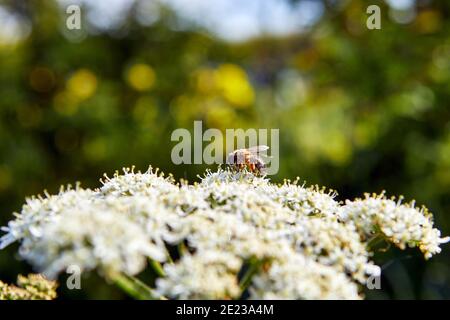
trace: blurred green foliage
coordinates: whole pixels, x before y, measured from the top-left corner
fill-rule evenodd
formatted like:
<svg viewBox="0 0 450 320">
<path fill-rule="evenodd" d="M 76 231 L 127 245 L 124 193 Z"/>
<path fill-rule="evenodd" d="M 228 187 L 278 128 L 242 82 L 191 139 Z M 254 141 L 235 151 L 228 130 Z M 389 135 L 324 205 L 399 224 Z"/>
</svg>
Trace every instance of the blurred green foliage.
<svg viewBox="0 0 450 320">
<path fill-rule="evenodd" d="M 53 194 L 63 184 L 79 181 L 86 187 L 97 187 L 102 173 L 134 164 L 141 170 L 150 164 L 192 182 L 207 167 L 200 165 L 173 165 L 170 159 L 172 130 L 182 127 L 192 129 L 194 120 L 203 120 L 205 126 L 213 128 L 280 128 L 280 171 L 274 180 L 299 176 L 310 184 L 318 183 L 338 190 L 340 199 L 360 196 L 364 192 L 379 192 L 384 189 L 390 194 L 401 194 L 429 207 L 435 216 L 437 226 L 448 236 L 450 231 L 450 1 L 417 1 L 415 18 L 402 24 L 392 20 L 391 9 L 383 2 L 378 0 L 382 14 L 382 30 L 366 29 L 366 1 L 352 0 L 339 7 L 325 1 L 325 12 L 316 25 L 303 34 L 280 37 L 267 36 L 238 43 L 226 42 L 196 28 L 178 29 L 171 24 L 178 17 L 167 8 L 161 12 L 158 21 L 147 26 L 138 23 L 131 13 L 120 29 L 90 34 L 75 30 L 75 39 L 62 28 L 66 14 L 54 1 L 0 1 L 1 5 L 30 23 L 29 35 L 14 44 L 0 40 L 0 221 L 3 226 L 21 206 L 25 197 L 47 190 Z M 377 261 L 386 265 L 383 271 L 382 290 L 366 292 L 372 298 L 450 298 L 449 248 L 445 245 L 443 253 L 425 263 L 416 251 L 380 254 Z M 0 277 L 11 282 L 18 273 L 29 271 L 27 265 L 14 258 L 15 247 L 0 252 Z M 70 297 L 121 297 L 118 293 L 97 286 L 77 293 L 66 293 Z"/>
</svg>

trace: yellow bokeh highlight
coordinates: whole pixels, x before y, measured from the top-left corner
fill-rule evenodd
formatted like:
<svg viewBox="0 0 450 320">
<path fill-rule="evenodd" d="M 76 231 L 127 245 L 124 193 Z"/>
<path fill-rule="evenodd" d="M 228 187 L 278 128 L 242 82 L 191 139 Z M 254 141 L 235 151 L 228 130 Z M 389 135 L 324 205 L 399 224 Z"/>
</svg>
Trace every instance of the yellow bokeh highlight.
<svg viewBox="0 0 450 320">
<path fill-rule="evenodd" d="M 95 92 L 97 88 L 98 83 L 97 78 L 94 73 L 87 69 L 79 69 L 71 76 L 67 82 L 67 91 L 72 95 L 80 100 L 84 100 L 90 98 Z"/>
<path fill-rule="evenodd" d="M 214 79 L 217 87 L 220 91 L 224 98 L 237 107 L 241 107 L 243 108 L 253 104 L 255 98 L 255 94 L 253 89 L 244 70 L 238 66 L 233 64 L 222 64 L 216 70 Z"/>
<path fill-rule="evenodd" d="M 126 79 L 129 85 L 133 88 L 138 91 L 145 91 L 150 89 L 154 86 L 156 78 L 156 74 L 151 66 L 144 64 L 135 64 L 127 71 Z"/>
</svg>

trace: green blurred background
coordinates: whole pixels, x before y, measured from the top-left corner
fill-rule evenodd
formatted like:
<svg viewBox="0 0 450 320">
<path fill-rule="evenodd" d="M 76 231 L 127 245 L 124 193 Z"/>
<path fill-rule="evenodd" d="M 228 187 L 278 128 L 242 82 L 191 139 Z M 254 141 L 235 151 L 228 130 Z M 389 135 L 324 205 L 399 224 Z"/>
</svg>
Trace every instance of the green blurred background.
<svg viewBox="0 0 450 320">
<path fill-rule="evenodd" d="M 423 0 L 360 1 L 252 0 L 200 0 L 28 1 L 0 1 L 0 224 L 5 225 L 15 211 L 19 211 L 26 197 L 44 191 L 57 192 L 60 185 L 81 181 L 83 187 L 97 187 L 103 173 L 134 164 L 144 171 L 149 164 L 194 182 L 207 166 L 172 164 L 170 135 L 175 128 L 193 128 L 193 120 L 202 120 L 205 128 L 280 128 L 280 169 L 273 181 L 299 176 L 309 184 L 319 184 L 338 190 L 340 199 L 357 197 L 365 193 L 386 190 L 388 195 L 403 195 L 429 207 L 444 235 L 450 234 L 450 1 Z M 366 291 L 368 298 L 450 299 L 449 245 L 440 254 L 425 263 L 417 249 L 377 254 L 376 261 L 383 266 L 382 290 Z M 122 298 L 122 294 L 94 275 L 87 275 L 81 291 L 60 291 L 64 298 Z M 16 254 L 18 245 L 0 251 L 0 279 L 13 282 L 17 274 L 33 271 Z M 65 28 L 68 4 L 81 4 L 82 30 L 71 30 Z M 368 30 L 366 8 L 371 3 L 381 7 L 381 30 Z"/>
</svg>

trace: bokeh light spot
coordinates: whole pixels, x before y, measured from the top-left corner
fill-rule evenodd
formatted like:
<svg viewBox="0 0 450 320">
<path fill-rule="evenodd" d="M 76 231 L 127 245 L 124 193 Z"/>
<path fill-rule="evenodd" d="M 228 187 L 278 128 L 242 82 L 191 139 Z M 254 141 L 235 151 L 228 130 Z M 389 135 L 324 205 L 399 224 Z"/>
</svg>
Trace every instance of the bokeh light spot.
<svg viewBox="0 0 450 320">
<path fill-rule="evenodd" d="M 246 72 L 240 67 L 236 65 L 232 64 L 222 64 L 216 71 L 215 77 L 215 81 L 218 87 L 223 95 L 229 102 L 233 104 L 237 107 L 246 107 L 250 105 L 254 102 L 254 92 L 253 88 L 249 82 Z"/>
<path fill-rule="evenodd" d="M 81 100 L 89 99 L 95 92 L 97 88 L 97 78 L 94 73 L 87 69 L 80 69 L 75 72 L 70 78 L 67 82 L 67 90 L 76 97 Z"/>
<path fill-rule="evenodd" d="M 128 70 L 127 75 L 127 81 L 129 85 L 133 88 L 138 91 L 145 91 L 150 89 L 155 85 L 156 75 L 152 67 L 148 65 L 144 64 L 135 64 Z"/>
</svg>

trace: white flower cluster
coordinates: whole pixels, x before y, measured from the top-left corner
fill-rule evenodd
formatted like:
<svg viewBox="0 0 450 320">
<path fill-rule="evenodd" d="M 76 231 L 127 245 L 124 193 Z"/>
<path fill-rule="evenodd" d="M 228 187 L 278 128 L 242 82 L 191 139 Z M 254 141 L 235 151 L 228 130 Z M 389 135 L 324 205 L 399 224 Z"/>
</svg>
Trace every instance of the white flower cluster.
<svg viewBox="0 0 450 320">
<path fill-rule="evenodd" d="M 134 276 L 144 269 L 148 259 L 162 263 L 162 275 L 157 279 L 155 292 L 163 297 L 179 299 L 213 298 L 300 299 L 361 299 L 360 286 L 371 276 L 378 276 L 381 269 L 370 260 L 372 254 L 368 245 L 370 239 L 377 236 L 402 248 L 417 245 L 427 258 L 440 251 L 439 245 L 449 239 L 440 237 L 440 231 L 434 228 L 431 215 L 423 209 L 418 210 L 411 204 L 403 205 L 381 196 L 368 196 L 363 200 L 347 201 L 344 205 L 336 201 L 334 192 L 316 187 L 305 188 L 294 181 L 277 185 L 245 171 L 237 172 L 229 170 L 208 171 L 199 184 L 189 185 L 185 183 L 175 184 L 171 176 L 167 178 L 150 168 L 146 173 L 125 169 L 123 174 L 116 173 L 113 178 L 106 177 L 100 189 L 92 190 L 79 188 L 62 190 L 58 194 L 29 199 L 15 219 L 1 229 L 7 233 L 0 238 L 0 248 L 20 240 L 20 255 L 48 276 L 54 277 L 71 265 L 77 265 L 86 270 L 96 269 L 105 276 L 116 272 Z"/>
<path fill-rule="evenodd" d="M 426 259 L 431 258 L 433 255 L 441 252 L 440 244 L 450 241 L 449 237 L 441 238 L 441 234 L 439 230 L 433 227 L 433 222 L 431 213 L 424 207 L 417 209 L 414 201 L 405 204 L 401 204 L 402 197 L 397 201 L 393 198 L 388 200 L 383 193 L 380 195 L 372 195 L 366 194 L 364 199 L 357 199 L 353 201 L 347 200 L 341 209 L 340 213 L 342 221 L 349 221 L 355 224 L 359 232 L 363 238 L 368 238 L 372 236 L 374 232 L 383 237 L 389 242 L 404 250 L 407 247 L 418 247 L 423 253 Z"/>
<path fill-rule="evenodd" d="M 167 276 L 162 278 L 158 279 L 158 293 L 171 298 L 186 299 L 220 299 L 234 297 L 238 297 L 240 290 L 236 277 L 242 265 L 242 261 L 231 253 L 214 250 L 206 250 L 199 254 L 185 253 L 177 264 L 166 264 L 165 271 Z"/>
</svg>

